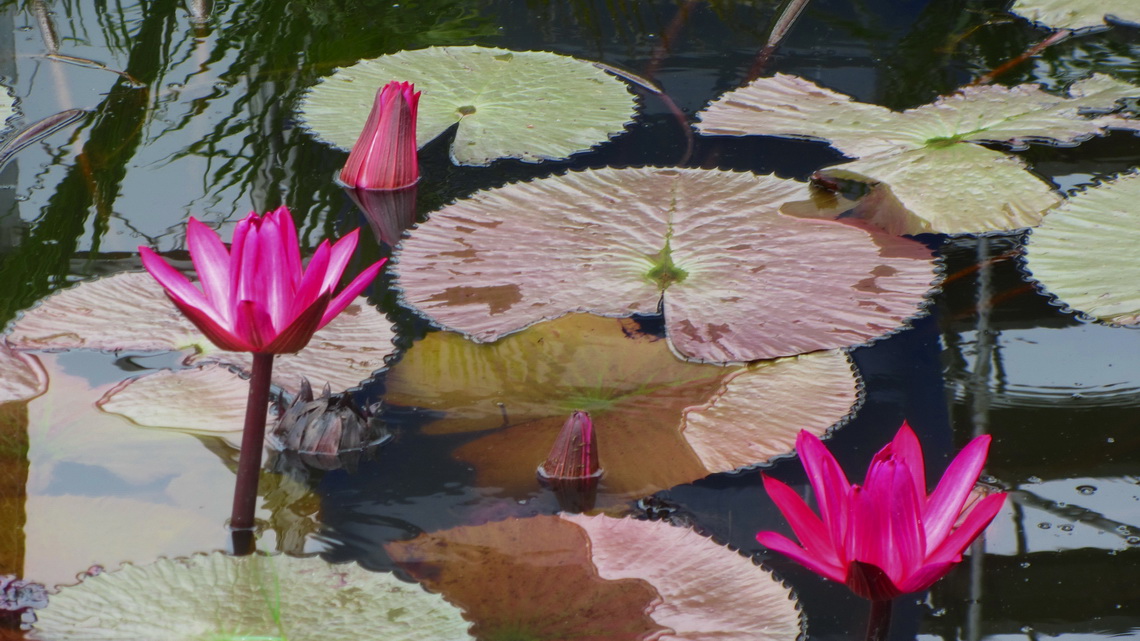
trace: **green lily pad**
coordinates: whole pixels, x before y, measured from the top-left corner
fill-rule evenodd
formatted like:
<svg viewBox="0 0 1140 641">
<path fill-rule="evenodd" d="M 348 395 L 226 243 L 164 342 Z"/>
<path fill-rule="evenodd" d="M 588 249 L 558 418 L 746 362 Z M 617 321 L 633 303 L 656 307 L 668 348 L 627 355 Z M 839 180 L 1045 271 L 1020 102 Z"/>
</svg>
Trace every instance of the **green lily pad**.
<svg viewBox="0 0 1140 641">
<path fill-rule="evenodd" d="M 778 74 L 725 94 L 699 114 L 698 131 L 710 135 L 767 135 L 823 140 L 857 160 L 824 169 L 823 176 L 859 180 L 891 191 L 854 212 L 895 234 L 940 233 L 971 233 L 1013 229 L 1038 225 L 1045 211 L 1061 199 L 1049 185 L 1026 171 L 1020 159 L 979 147 L 975 143 L 998 142 L 1021 144 L 1031 141 L 1074 143 L 1112 128 L 1136 128 L 1139 123 L 1120 114 L 1089 114 L 1115 110 L 1120 99 L 1140 96 L 1140 88 L 1099 74 L 1071 85 L 1067 97 L 1048 94 L 1035 85 L 967 87 L 930 104 L 902 112 L 862 103 L 798 77 Z"/>
<path fill-rule="evenodd" d="M 355 565 L 332 565 L 320 559 L 254 555 L 235 558 L 218 553 L 181 559 L 163 559 L 147 566 L 130 566 L 84 579 L 79 585 L 64 587 L 51 596 L 47 607 L 37 612 L 38 620 L 30 638 L 45 641 L 92 641 L 96 639 L 123 641 L 185 640 L 236 641 L 354 641 L 366 637 L 397 641 L 452 641 L 471 638 L 460 611 L 440 597 L 396 578 L 391 574 L 370 572 Z"/>
<path fill-rule="evenodd" d="M 1102 321 L 1123 325 L 1140 324 L 1140 264 L 1135 259 L 1135 248 L 1140 241 L 1136 218 L 1140 215 L 1140 173 L 1129 173 L 1073 196 L 1047 216 L 1044 223 L 1029 236 L 1024 263 L 1025 269 L 1064 305 Z"/>
<path fill-rule="evenodd" d="M 790 591 L 752 561 L 696 533 L 658 521 L 559 515 L 507 520 L 425 534 L 414 539 L 384 545 L 390 556 L 416 579 L 463 608 L 474 624 L 472 631 L 480 639 L 573 639 L 583 641 L 634 641 L 648 638 L 678 641 L 792 641 L 802 634 L 800 615 Z"/>
<path fill-rule="evenodd" d="M 351 149 L 360 134 L 378 88 L 392 80 L 411 81 L 422 94 L 418 107 L 417 142 L 422 146 L 459 122 L 451 153 L 454 162 L 463 165 L 486 165 L 499 158 L 515 158 L 528 162 L 564 158 L 597 145 L 622 132 L 633 118 L 637 102 L 624 83 L 588 62 L 548 52 L 519 51 L 473 46 L 450 46 L 398 52 L 340 69 L 309 91 L 299 109 L 301 118 L 320 138 L 342 149 Z"/>
<path fill-rule="evenodd" d="M 861 344 L 891 332 L 921 312 L 936 275 L 929 249 L 919 243 L 848 223 L 783 216 L 776 210 L 787 201 L 809 199 L 807 185 L 774 177 L 714 170 L 669 168 L 600 169 L 580 171 L 485 191 L 442 208 L 401 243 L 394 268 L 404 300 L 447 329 L 463 332 L 478 341 L 491 341 L 545 319 L 581 311 L 614 317 L 663 310 L 669 344 L 686 359 L 715 362 L 744 362 Z"/>
<path fill-rule="evenodd" d="M 1099 27 L 1105 27 L 1108 20 L 1130 23 L 1140 25 L 1140 5 L 1134 0 L 1016 0 L 1010 8 L 1011 12 L 1036 23 L 1044 25 L 1052 29 L 1065 29 L 1078 30 Z"/>
<path fill-rule="evenodd" d="M 10 345 L 20 350 L 49 350 L 94 349 L 106 351 L 166 351 L 193 350 L 185 364 L 221 363 L 248 372 L 252 366 L 251 354 L 219 350 L 186 319 L 169 300 L 161 287 L 146 272 L 128 272 L 82 283 L 49 296 L 11 325 L 7 338 Z M 309 345 L 299 353 L 278 355 L 274 358 L 273 383 L 290 393 L 296 393 L 303 374 L 319 389 L 327 382 L 335 390 L 344 390 L 357 385 L 385 367 L 384 359 L 395 351 L 393 328 L 380 312 L 361 297 L 315 334 Z"/>
<path fill-rule="evenodd" d="M 839 350 L 732 367 L 696 364 L 675 358 L 664 340 L 640 332 L 632 321 L 578 314 L 546 322 L 492 344 L 482 346 L 450 332 L 434 332 L 413 346 L 387 376 L 387 403 L 425 408 L 444 414 L 424 428 L 430 434 L 490 431 L 458 449 L 455 456 L 474 465 L 481 485 L 521 494 L 538 489 L 535 470 L 545 459 L 563 423 L 573 410 L 582 409 L 591 413 L 604 471 L 598 492 L 621 501 L 721 472 L 758 464 L 792 451 L 796 435 L 802 428 L 821 435 L 852 412 L 859 399 L 859 384 L 848 356 Z"/>
</svg>

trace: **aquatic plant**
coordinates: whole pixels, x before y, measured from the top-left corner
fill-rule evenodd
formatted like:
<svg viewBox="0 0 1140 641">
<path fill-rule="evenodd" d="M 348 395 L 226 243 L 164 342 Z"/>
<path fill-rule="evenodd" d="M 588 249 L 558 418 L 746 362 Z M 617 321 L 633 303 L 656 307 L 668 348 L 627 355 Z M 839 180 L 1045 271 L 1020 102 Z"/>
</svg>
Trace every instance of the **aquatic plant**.
<svg viewBox="0 0 1140 641">
<path fill-rule="evenodd" d="M 339 176 L 341 182 L 353 188 L 371 190 L 378 189 L 387 190 L 404 188 L 414 184 L 419 178 L 416 141 L 416 119 L 420 93 L 416 92 L 412 83 L 391 81 L 378 90 L 371 110 L 363 130 L 352 149 L 346 164 Z"/>
</svg>

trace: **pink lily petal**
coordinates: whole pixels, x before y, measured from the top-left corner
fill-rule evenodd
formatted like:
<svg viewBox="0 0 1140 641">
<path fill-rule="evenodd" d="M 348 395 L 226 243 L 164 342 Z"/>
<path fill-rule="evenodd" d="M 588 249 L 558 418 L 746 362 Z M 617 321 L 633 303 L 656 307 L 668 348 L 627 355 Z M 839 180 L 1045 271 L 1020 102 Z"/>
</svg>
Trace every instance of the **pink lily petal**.
<svg viewBox="0 0 1140 641">
<path fill-rule="evenodd" d="M 800 496 L 785 484 L 766 475 L 762 475 L 764 488 L 791 526 L 795 534 L 808 554 L 813 555 L 829 565 L 841 566 L 843 563 L 824 526 L 817 515 L 811 510 Z"/>
<path fill-rule="evenodd" d="M 174 297 L 168 291 L 168 295 L 179 310 L 215 345 L 221 349 L 231 351 L 255 351 L 255 346 L 249 343 L 240 337 L 235 335 L 226 328 L 219 324 L 205 312 Z"/>
<path fill-rule="evenodd" d="M 261 304 L 252 300 L 241 300 L 235 308 L 235 327 L 237 335 L 244 341 L 254 347 L 253 352 L 263 352 L 266 345 L 275 337 L 276 333 L 269 315 Z"/>
<path fill-rule="evenodd" d="M 942 543 L 927 556 L 928 563 L 960 561 L 962 553 L 996 516 L 1005 501 L 1005 493 L 999 493 L 988 496 L 976 505 L 961 525 L 954 530 Z"/>
<path fill-rule="evenodd" d="M 285 247 L 288 235 L 284 228 L 294 226 L 291 217 L 277 215 L 276 211 L 264 216 L 258 240 L 259 244 L 258 279 L 262 284 L 264 295 L 264 303 L 275 330 L 279 331 L 289 324 L 293 317 L 291 309 L 294 301 L 294 288 L 288 277 L 289 260 L 285 253 Z"/>
<path fill-rule="evenodd" d="M 196 288 L 183 274 L 169 264 L 150 248 L 139 246 L 141 261 L 146 269 L 173 299 L 183 302 L 187 305 L 205 310 L 209 316 L 220 316 L 215 313 L 213 307 L 201 291 Z"/>
<path fill-rule="evenodd" d="M 903 593 L 883 569 L 871 563 L 859 561 L 853 561 L 848 569 L 844 582 L 853 592 L 862 597 L 871 600 L 890 600 Z"/>
<path fill-rule="evenodd" d="M 959 515 L 984 466 L 991 440 L 990 435 L 982 435 L 972 440 L 955 458 L 948 467 L 928 501 L 925 516 L 928 546 L 936 546 L 947 536 Z"/>
<path fill-rule="evenodd" d="M 922 522 L 922 510 L 925 497 L 915 493 L 913 469 L 902 461 L 895 465 L 891 486 L 892 496 L 888 497 L 890 510 L 889 520 L 894 546 L 889 550 L 894 560 L 890 567 L 899 569 L 898 574 L 890 574 L 897 581 L 902 579 L 915 569 L 922 566 L 926 552 L 925 532 Z"/>
<path fill-rule="evenodd" d="M 259 217 L 255 212 L 251 212 L 245 218 L 238 222 L 234 231 L 230 254 L 231 265 L 230 282 L 230 297 L 228 304 L 231 309 L 235 309 L 239 301 L 243 299 L 242 291 L 243 269 L 246 262 L 244 256 L 246 249 L 246 240 L 249 233 L 259 222 Z"/>
<path fill-rule="evenodd" d="M 957 561 L 949 562 L 929 563 L 923 566 L 918 570 L 910 575 L 903 583 L 898 586 L 902 593 L 918 592 L 926 589 L 944 576 L 956 565 Z"/>
<path fill-rule="evenodd" d="M 225 323 L 230 323 L 228 302 L 230 298 L 230 254 L 215 232 L 206 225 L 191 217 L 187 227 L 187 245 L 199 280 L 203 288 L 206 297 Z"/>
<path fill-rule="evenodd" d="M 281 252 L 285 260 L 285 267 L 284 276 L 287 282 L 291 283 L 294 293 L 299 287 L 303 272 L 299 242 L 295 222 L 287 208 L 283 205 L 272 213 L 280 219 L 281 239 Z"/>
<path fill-rule="evenodd" d="M 326 239 L 320 244 L 307 265 L 297 290 L 293 311 L 294 314 L 300 313 L 315 301 L 325 290 L 323 286 L 325 274 L 328 270 L 331 249 L 329 243 Z"/>
<path fill-rule="evenodd" d="M 339 294 L 333 299 L 326 310 L 318 328 L 323 327 L 350 304 L 376 277 L 387 261 L 386 257 L 375 263 L 364 270 Z"/>
<path fill-rule="evenodd" d="M 846 577 L 846 572 L 840 567 L 832 566 L 809 554 L 802 548 L 784 536 L 775 532 L 761 532 L 756 535 L 756 539 L 761 545 L 791 558 L 807 568 L 826 577 L 842 583 Z"/>
<path fill-rule="evenodd" d="M 328 266 L 325 271 L 321 291 L 333 291 L 338 284 L 358 243 L 359 229 L 355 229 L 332 245 L 330 249 Z"/>
<path fill-rule="evenodd" d="M 802 463 L 817 497 L 821 519 L 827 527 L 833 541 L 843 541 L 848 525 L 849 499 L 848 495 L 850 486 L 846 476 L 836 460 L 817 437 L 807 431 L 801 431 L 797 437 L 796 450 L 800 455 Z"/>
<path fill-rule="evenodd" d="M 890 445 L 894 454 L 911 474 L 914 486 L 914 495 L 920 499 L 924 505 L 927 497 L 924 458 L 919 441 L 908 423 L 904 420 L 903 424 Z"/>
<path fill-rule="evenodd" d="M 310 307 L 297 316 L 290 325 L 283 329 L 274 340 L 264 347 L 263 351 L 270 353 L 295 353 L 304 348 L 310 341 L 313 335 L 319 328 L 323 313 L 327 307 L 331 295 L 326 293 L 313 302 Z"/>
</svg>

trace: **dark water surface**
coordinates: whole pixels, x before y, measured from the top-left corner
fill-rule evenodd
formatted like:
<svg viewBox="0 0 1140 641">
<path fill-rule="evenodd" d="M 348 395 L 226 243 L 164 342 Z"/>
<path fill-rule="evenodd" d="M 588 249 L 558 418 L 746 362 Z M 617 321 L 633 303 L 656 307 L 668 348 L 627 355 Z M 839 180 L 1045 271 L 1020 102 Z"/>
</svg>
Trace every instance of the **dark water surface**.
<svg viewBox="0 0 1140 641">
<path fill-rule="evenodd" d="M 19 153 L 0 173 L 0 321 L 5 323 L 52 291 L 95 275 L 139 269 L 136 245 L 179 251 L 187 215 L 218 224 L 287 203 L 311 245 L 366 223 L 352 203 L 330 179 L 347 155 L 317 142 L 298 125 L 294 109 L 301 92 L 338 66 L 404 49 L 455 43 L 546 50 L 599 61 L 653 78 L 688 116 L 746 79 L 777 9 L 763 1 L 426 0 L 379 4 L 354 0 L 220 2 L 201 25 L 182 2 L 12 2 L 0 2 L 0 77 L 18 98 L 24 124 L 66 109 L 87 109 L 86 118 Z M 986 480 L 1011 492 L 1011 499 L 974 553 L 928 593 L 900 600 L 893 639 L 1100 639 L 1140 636 L 1140 332 L 1090 323 L 1059 311 L 1022 278 L 1016 257 L 1024 237 L 1007 233 L 985 238 L 923 239 L 942 253 L 947 281 L 929 315 L 898 335 L 852 352 L 867 386 L 864 406 L 828 445 L 848 470 L 861 470 L 905 418 L 917 429 L 934 473 L 975 433 L 994 435 Z M 900 109 L 924 104 L 1012 58 L 1048 34 L 1004 12 L 1004 2 L 956 0 L 813 0 L 764 72 L 796 74 L 862 100 Z M 299 500 L 271 547 L 389 569 L 381 542 L 501 514 L 553 512 L 549 495 L 509 496 L 472 485 L 472 470 L 447 455 L 467 437 L 422 437 L 425 412 L 393 406 L 385 417 L 401 437 L 356 473 L 312 474 L 307 482 L 318 494 Z M 136 474 L 108 473 L 97 456 L 131 459 L 132 452 L 102 450 L 98 437 L 49 445 L 97 458 L 67 457 L 48 472 L 27 466 L 26 407 L 9 403 L 0 410 L 0 571 L 19 574 L 50 545 L 67 546 L 66 531 L 114 527 L 68 511 L 66 502 L 32 504 L 32 497 L 132 498 L 163 503 L 172 492 L 204 496 L 197 502 L 229 504 L 228 475 L 202 488 L 209 471 L 182 473 L 176 451 L 140 448 Z M 689 524 L 775 569 L 798 593 L 812 639 L 857 638 L 865 622 L 866 603 L 755 543 L 756 530 L 788 528 L 751 472 L 719 475 L 659 493 L 633 509 Z M 483 169 L 450 164 L 445 143 L 437 140 L 421 152 L 420 214 L 490 185 L 582 167 L 677 164 L 686 151 L 686 132 L 660 99 L 646 95 L 636 123 L 620 138 L 569 161 L 532 165 L 503 160 Z M 1140 29 L 1121 27 L 1063 42 L 1001 77 L 1001 83 L 1043 82 L 1055 88 L 1094 69 L 1140 85 Z M 742 139 L 697 137 L 688 165 L 754 171 L 801 179 L 842 157 L 824 144 L 763 137 Z M 1069 190 L 1140 164 L 1140 137 L 1117 133 L 1070 148 L 1035 146 L 1020 152 L 1038 174 Z M 164 367 L 164 356 L 50 355 L 54 370 L 97 388 L 141 368 Z M 370 296 L 399 326 L 404 348 L 429 329 L 379 283 Z M 61 405 L 49 433 L 55 440 L 82 433 L 83 417 Z M 787 459 L 768 472 L 793 485 L 806 483 L 798 460 Z M 369 238 L 358 252 L 358 266 L 390 251 Z M 49 49 L 107 67 L 49 59 Z M 360 396 L 383 392 L 382 374 Z M 183 448 L 203 451 L 203 443 L 187 436 Z M 219 460 L 233 454 L 206 442 Z"/>
</svg>

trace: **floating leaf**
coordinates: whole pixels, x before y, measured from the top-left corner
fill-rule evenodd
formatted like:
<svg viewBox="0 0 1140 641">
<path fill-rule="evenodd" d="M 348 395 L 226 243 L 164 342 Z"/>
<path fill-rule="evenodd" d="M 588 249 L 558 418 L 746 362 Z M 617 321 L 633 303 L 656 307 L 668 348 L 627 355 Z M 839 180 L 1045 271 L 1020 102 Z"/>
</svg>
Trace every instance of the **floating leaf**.
<svg viewBox="0 0 1140 641">
<path fill-rule="evenodd" d="M 916 242 L 833 221 L 800 219 L 779 214 L 776 209 L 788 200 L 808 198 L 804 184 L 768 176 L 702 169 L 606 168 L 576 172 L 485 191 L 441 209 L 403 241 L 395 268 L 404 299 L 444 327 L 469 334 L 474 340 L 489 341 L 537 322 L 579 310 L 613 317 L 656 312 L 663 301 L 667 335 L 673 348 L 688 359 L 717 362 L 749 361 L 859 344 L 891 332 L 920 312 L 935 276 L 929 250 Z"/>
<path fill-rule="evenodd" d="M 845 154 L 861 159 L 824 169 L 824 176 L 855 179 L 888 186 L 899 203 L 889 212 L 876 212 L 872 205 L 857 214 L 871 216 L 890 233 L 964 233 L 1011 229 L 1039 224 L 1044 211 L 1060 200 L 1047 184 L 1026 172 L 1021 160 L 978 147 L 973 143 L 1044 141 L 1073 143 L 1115 127 L 1136 128 L 1136 121 L 1112 114 L 1091 117 L 1085 111 L 1113 111 L 1121 99 L 1140 96 L 1140 88 L 1099 74 L 1071 85 L 1068 96 L 1049 95 L 1033 84 L 1008 87 L 992 85 L 967 87 L 934 103 L 899 113 L 860 102 L 797 77 L 778 74 L 725 94 L 700 114 L 699 132 L 714 135 L 773 135 L 827 141 Z"/>
<path fill-rule="evenodd" d="M 391 80 L 411 81 L 422 94 L 418 112 L 417 137 L 420 147 L 459 122 L 451 153 L 453 161 L 462 165 L 486 165 L 499 158 L 516 158 L 529 162 L 564 158 L 592 147 L 622 132 L 631 120 L 637 103 L 624 84 L 586 61 L 547 52 L 519 51 L 473 46 L 456 46 L 397 52 L 340 69 L 309 91 L 300 108 L 301 116 L 318 136 L 343 149 L 350 149 L 358 137 L 378 89 Z"/>
<path fill-rule="evenodd" d="M 429 588 L 462 607 L 474 624 L 471 632 L 481 639 L 574 639 L 584 641 L 630 641 L 649 638 L 674 641 L 794 641 L 802 632 L 799 614 L 789 590 L 748 559 L 696 533 L 660 522 L 595 517 L 539 516 L 464 527 L 422 535 L 409 541 L 389 543 L 385 547 L 394 560 Z"/>
<path fill-rule="evenodd" d="M 227 368 L 215 363 L 196 368 L 181 370 L 163 370 L 124 381 L 107 392 L 96 404 L 103 411 L 123 416 L 137 424 L 146 427 L 170 428 L 188 432 L 211 433 L 239 432 L 243 430 L 249 394 L 248 383 Z M 272 405 L 269 412 L 269 421 L 276 420 Z"/>
<path fill-rule="evenodd" d="M 459 610 L 439 597 L 384 573 L 369 572 L 356 565 L 332 565 L 318 558 L 269 557 L 258 555 L 234 557 L 217 553 L 182 559 L 163 559 L 146 566 L 126 565 L 120 569 L 84 579 L 80 584 L 61 588 L 37 614 L 39 620 L 29 638 L 45 641 L 91 641 L 97 639 L 128 641 L 227 639 L 253 641 L 296 640 L 353 641 L 365 637 L 396 641 L 452 641 L 471 638 Z"/>
<path fill-rule="evenodd" d="M 1104 26 L 1108 19 L 1140 25 L 1140 5 L 1133 0 L 1016 0 L 1010 8 L 1010 11 L 1033 22 L 1042 24 L 1052 29 L 1068 29 L 1077 30 Z"/>
<path fill-rule="evenodd" d="M 1073 196 L 1046 217 L 1045 222 L 1032 233 L 1027 244 L 1025 268 L 1065 305 L 1103 321 L 1122 325 L 1140 323 L 1140 264 L 1135 259 L 1135 248 L 1140 241 L 1140 232 L 1137 227 L 1137 204 L 1140 200 L 1140 173 L 1130 173 Z"/>
<path fill-rule="evenodd" d="M 198 354 L 187 359 L 187 363 L 222 363 L 249 371 L 253 360 L 250 354 L 218 350 L 171 303 L 160 286 L 146 272 L 129 272 L 82 283 L 47 297 L 37 306 L 27 311 L 11 327 L 7 342 L 19 349 L 95 349 L 109 351 L 170 351 L 192 349 Z M 379 312 L 362 297 L 315 334 L 308 347 L 296 354 L 277 355 L 274 363 L 273 382 L 288 391 L 295 394 L 303 374 L 319 389 L 327 382 L 337 391 L 358 385 L 384 366 L 384 358 L 394 352 L 392 327 Z"/>
<path fill-rule="evenodd" d="M 0 372 L 4 372 L 0 380 L 0 403 L 27 400 L 40 395 L 46 390 L 48 382 L 42 366 L 35 356 L 21 353 L 12 349 L 4 342 L 0 340 Z"/>
<path fill-rule="evenodd" d="M 593 418 L 603 470 L 599 491 L 624 500 L 721 472 L 763 462 L 791 451 L 800 428 L 820 435 L 847 415 L 857 401 L 858 385 L 847 356 L 839 350 L 728 368 L 696 364 L 676 359 L 663 340 L 637 332 L 631 322 L 577 314 L 541 324 L 490 345 L 475 344 L 454 333 L 435 332 L 416 344 L 388 374 L 386 402 L 443 411 L 443 417 L 425 428 L 428 433 L 452 433 L 498 429 L 459 448 L 457 456 L 476 465 L 480 484 L 520 492 L 537 489 L 536 468 L 544 461 L 562 424 L 574 409 L 588 410 Z"/>
</svg>

